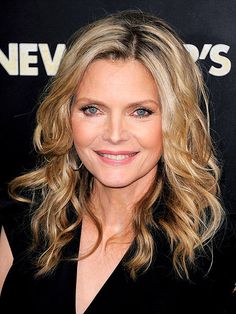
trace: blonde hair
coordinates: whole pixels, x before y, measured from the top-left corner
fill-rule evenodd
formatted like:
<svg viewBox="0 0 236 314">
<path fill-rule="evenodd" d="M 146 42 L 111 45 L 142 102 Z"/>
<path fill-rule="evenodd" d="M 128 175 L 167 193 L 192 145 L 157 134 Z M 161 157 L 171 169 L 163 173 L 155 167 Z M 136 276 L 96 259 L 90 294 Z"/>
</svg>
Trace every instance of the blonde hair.
<svg viewBox="0 0 236 314">
<path fill-rule="evenodd" d="M 37 262 L 39 268 L 38 275 L 46 274 L 54 269 L 62 256 L 62 248 L 72 239 L 74 230 L 80 223 L 84 213 L 88 214 L 93 220 L 99 232 L 98 240 L 91 253 L 98 247 L 102 237 L 102 229 L 101 224 L 93 212 L 90 197 L 93 186 L 93 177 L 83 165 L 79 171 L 72 170 L 77 167 L 78 157 L 74 150 L 70 120 L 70 105 L 78 85 L 89 64 L 98 59 L 128 60 L 135 59 L 142 63 L 151 73 L 158 87 L 161 103 L 163 142 L 163 154 L 158 164 L 157 176 L 146 194 L 135 205 L 132 225 L 135 234 L 136 248 L 126 264 L 133 278 L 141 271 L 146 271 L 152 262 L 154 251 L 154 240 L 151 233 L 152 228 L 162 230 L 168 238 L 173 258 L 173 265 L 179 277 L 189 277 L 189 267 L 195 263 L 197 250 L 203 251 L 205 246 L 212 238 L 220 226 L 224 215 L 219 199 L 220 193 L 218 181 L 220 173 L 210 135 L 209 126 L 208 99 L 200 70 L 184 47 L 183 43 L 173 30 L 161 19 L 146 13 L 134 10 L 126 10 L 106 17 L 88 25 L 78 31 L 63 58 L 57 74 L 46 91 L 46 96 L 37 112 L 37 125 L 34 135 L 34 145 L 44 160 L 38 168 L 13 180 L 10 185 L 10 195 L 21 201 L 27 201 L 23 196 L 19 196 L 19 191 L 26 188 L 39 195 L 41 200 L 32 218 L 32 226 L 35 247 L 44 242 L 43 251 Z M 155 203 L 162 195 L 166 209 L 164 214 L 155 221 L 153 213 Z M 72 223 L 68 222 L 67 211 L 69 202 L 73 205 L 78 219 Z M 202 104 L 205 108 L 207 117 L 206 119 L 201 109 Z M 168 186 L 168 193 L 164 193 L 164 186 Z M 28 201 L 34 202 L 34 198 Z"/>
</svg>

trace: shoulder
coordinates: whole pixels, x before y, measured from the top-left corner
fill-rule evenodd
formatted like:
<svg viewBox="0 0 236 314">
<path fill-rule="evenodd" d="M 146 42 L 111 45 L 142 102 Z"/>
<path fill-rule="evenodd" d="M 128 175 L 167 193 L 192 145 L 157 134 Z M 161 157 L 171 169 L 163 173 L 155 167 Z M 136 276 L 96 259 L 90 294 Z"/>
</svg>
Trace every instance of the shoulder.
<svg viewBox="0 0 236 314">
<path fill-rule="evenodd" d="M 201 298 L 205 298 L 208 303 L 210 308 L 214 302 L 216 308 L 220 313 L 224 313 L 223 311 L 229 311 L 232 303 L 235 299 L 235 295 L 233 292 L 236 281 L 236 220 L 235 214 L 231 213 L 227 215 L 224 223 L 216 233 L 211 242 L 205 246 L 205 252 L 198 256 L 196 262 L 196 267 L 192 274 L 192 281 L 191 285 L 194 289 L 195 293 Z"/>
<path fill-rule="evenodd" d="M 231 307 L 231 303 L 235 303 L 236 296 L 233 291 L 236 281 L 236 217 L 235 213 L 230 213 L 221 227 L 210 242 L 206 244 L 204 250 L 196 254 L 196 260 L 194 266 L 189 267 L 189 273 L 190 279 L 181 279 L 174 270 L 173 266 L 171 249 L 166 235 L 161 231 L 153 234 L 157 250 L 154 262 L 148 274 L 145 278 L 156 286 L 156 282 L 161 282 L 162 291 L 164 291 L 178 308 L 179 300 L 183 301 L 183 296 L 185 296 L 185 303 L 187 299 L 190 305 L 195 303 L 203 299 L 209 312 L 214 308 L 217 313 L 223 313 L 224 309 Z M 198 308 L 199 312 L 202 310 Z"/>
</svg>

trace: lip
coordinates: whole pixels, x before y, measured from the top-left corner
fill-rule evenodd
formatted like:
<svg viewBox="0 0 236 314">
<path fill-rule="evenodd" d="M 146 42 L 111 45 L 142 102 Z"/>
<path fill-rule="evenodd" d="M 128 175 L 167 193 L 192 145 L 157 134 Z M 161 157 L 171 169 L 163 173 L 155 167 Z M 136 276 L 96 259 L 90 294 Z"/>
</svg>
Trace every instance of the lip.
<svg viewBox="0 0 236 314">
<path fill-rule="evenodd" d="M 113 152 L 105 150 L 101 150 L 103 151 L 96 151 L 97 155 L 101 161 L 105 163 L 106 164 L 116 166 L 120 166 L 125 165 L 130 163 L 135 159 L 138 154 L 138 152 L 125 151 Z M 124 158 L 126 159 L 118 160 L 110 159 L 110 158 L 103 156 L 99 155 L 99 153 L 105 154 L 118 155 L 126 155 L 135 153 L 136 154 L 131 156 Z"/>
<path fill-rule="evenodd" d="M 104 154 L 119 155 L 126 155 L 135 153 L 139 153 L 135 151 L 115 151 L 103 150 L 99 150 L 94 152 Z"/>
</svg>

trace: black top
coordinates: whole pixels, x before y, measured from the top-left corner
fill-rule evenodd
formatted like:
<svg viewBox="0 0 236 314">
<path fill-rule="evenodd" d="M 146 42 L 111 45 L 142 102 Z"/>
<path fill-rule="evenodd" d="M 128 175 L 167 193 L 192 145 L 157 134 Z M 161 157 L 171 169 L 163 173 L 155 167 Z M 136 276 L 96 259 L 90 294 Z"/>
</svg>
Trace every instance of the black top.
<svg viewBox="0 0 236 314">
<path fill-rule="evenodd" d="M 236 280 L 236 243 L 235 218 L 231 217 L 227 224 L 227 228 L 223 228 L 215 239 L 214 250 L 214 262 L 208 273 L 210 262 L 209 258 L 202 256 L 198 258 L 197 270 L 190 272 L 191 281 L 178 279 L 173 270 L 167 242 L 163 234 L 157 232 L 153 234 L 157 248 L 154 261 L 151 266 L 145 274 L 138 276 L 137 280 L 133 281 L 122 264 L 131 253 L 131 247 L 96 296 L 84 314 L 121 314 L 125 313 L 146 314 L 173 314 L 177 313 L 186 314 L 208 314 L 212 313 L 217 314 L 236 313 L 235 297 L 231 294 Z M 75 295 L 77 263 L 73 261 L 61 261 L 53 275 L 38 279 L 34 279 L 34 269 L 26 252 L 31 239 L 29 207 L 24 204 L 15 203 L 2 209 L 2 220 L 14 257 L 14 262 L 8 274 L 4 284 L 0 300 L 0 314 L 22 313 L 27 314 L 75 314 Z M 78 255 L 81 227 L 79 226 L 75 232 L 73 240 L 67 246 L 64 251 L 64 255 L 69 256 Z"/>
</svg>

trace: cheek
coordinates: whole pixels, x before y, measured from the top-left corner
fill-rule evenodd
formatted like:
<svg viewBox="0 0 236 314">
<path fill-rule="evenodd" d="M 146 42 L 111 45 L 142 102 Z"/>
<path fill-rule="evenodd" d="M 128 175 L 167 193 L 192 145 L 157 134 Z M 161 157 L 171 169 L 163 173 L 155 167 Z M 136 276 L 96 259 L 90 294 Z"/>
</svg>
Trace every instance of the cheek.
<svg viewBox="0 0 236 314">
<path fill-rule="evenodd" d="M 83 122 L 84 121 L 77 121 L 77 122 L 72 119 L 72 134 L 74 142 L 76 147 L 85 147 L 89 145 L 94 139 L 96 135 L 94 128 L 88 127 L 88 124 Z"/>
<path fill-rule="evenodd" d="M 154 151 L 158 151 L 162 150 L 162 128 L 161 121 L 157 121 L 159 122 L 154 124 L 146 128 L 141 128 L 139 134 L 140 141 L 142 142 L 142 146 L 143 146 L 148 149 L 150 149 Z"/>
</svg>

